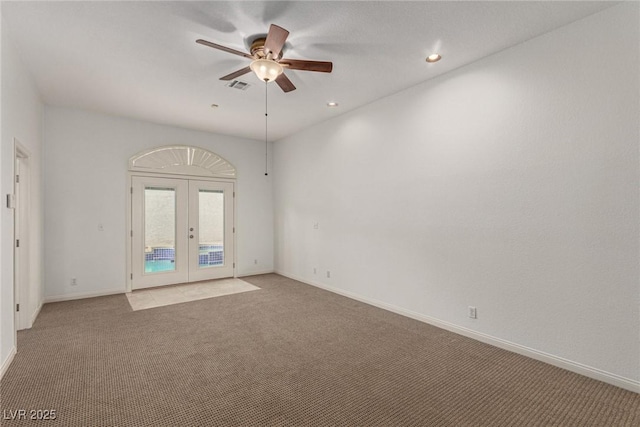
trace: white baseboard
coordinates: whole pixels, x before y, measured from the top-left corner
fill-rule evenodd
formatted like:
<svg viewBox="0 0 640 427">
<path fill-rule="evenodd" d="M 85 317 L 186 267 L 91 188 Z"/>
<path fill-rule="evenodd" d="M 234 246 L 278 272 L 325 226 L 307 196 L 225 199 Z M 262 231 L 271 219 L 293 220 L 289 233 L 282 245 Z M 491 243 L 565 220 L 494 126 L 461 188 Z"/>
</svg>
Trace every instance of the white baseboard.
<svg viewBox="0 0 640 427">
<path fill-rule="evenodd" d="M 250 271 L 239 273 L 237 277 L 239 278 L 257 275 L 268 274 L 270 274 L 276 272 L 272 269 L 268 269 L 270 270 L 262 270 Z"/>
<path fill-rule="evenodd" d="M 16 354 L 16 347 L 14 346 L 13 345 L 8 356 L 5 360 L 0 366 L 0 379 L 1 381 L 3 377 L 13 360 Z"/>
<path fill-rule="evenodd" d="M 276 269 L 277 274 L 326 290 L 349 298 L 429 324 L 476 340 L 497 347 L 558 367 L 640 394 L 640 382 L 557 356 L 499 338 L 463 327 L 409 310 L 347 291 L 320 283 L 311 281 Z"/>
<path fill-rule="evenodd" d="M 37 307 L 32 316 L 30 320 L 30 325 L 33 326 L 41 310 L 44 303 L 42 302 L 41 301 L 38 307 Z"/>
<path fill-rule="evenodd" d="M 121 288 L 103 291 L 83 293 L 78 293 L 61 295 L 53 296 L 45 296 L 44 303 L 67 301 L 80 299 L 97 297 L 118 294 L 122 294 L 126 293 L 125 289 Z"/>
<path fill-rule="evenodd" d="M 97 297 L 118 294 L 123 294 L 127 292 L 126 289 L 119 288 L 99 292 L 79 293 L 61 295 L 53 296 L 48 296 L 44 298 L 44 303 L 58 302 Z M 242 275 L 238 274 L 238 278 L 254 275 L 274 273 L 273 269 L 268 270 L 257 271 L 242 273 Z"/>
</svg>

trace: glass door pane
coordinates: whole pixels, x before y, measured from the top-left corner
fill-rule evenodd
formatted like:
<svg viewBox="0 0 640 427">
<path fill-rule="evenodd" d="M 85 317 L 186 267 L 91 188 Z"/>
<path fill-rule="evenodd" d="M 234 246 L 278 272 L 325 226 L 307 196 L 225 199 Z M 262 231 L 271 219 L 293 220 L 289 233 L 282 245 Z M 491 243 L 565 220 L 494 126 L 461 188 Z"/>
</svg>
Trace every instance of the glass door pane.
<svg viewBox="0 0 640 427">
<path fill-rule="evenodd" d="M 144 224 L 144 239 L 145 273 L 153 273 L 171 271 L 175 270 L 176 243 L 176 196 L 174 188 L 162 188 L 146 187 L 144 191 L 144 213 L 145 217 Z"/>
<path fill-rule="evenodd" d="M 198 230 L 199 241 L 198 264 L 199 268 L 207 268 L 224 265 L 224 192 L 220 190 L 199 189 L 198 194 L 199 225 Z"/>
<path fill-rule="evenodd" d="M 188 208 L 189 192 L 188 181 L 177 179 L 137 176 L 133 176 L 131 188 L 131 278 L 132 289 L 139 289 L 176 283 L 183 283 L 189 281 L 188 249 Z"/>
<path fill-rule="evenodd" d="M 195 180 L 189 180 L 189 189 L 189 281 L 209 280 L 217 278 L 230 277 L 234 276 L 233 223 L 233 200 L 234 188 L 233 183 Z"/>
</svg>

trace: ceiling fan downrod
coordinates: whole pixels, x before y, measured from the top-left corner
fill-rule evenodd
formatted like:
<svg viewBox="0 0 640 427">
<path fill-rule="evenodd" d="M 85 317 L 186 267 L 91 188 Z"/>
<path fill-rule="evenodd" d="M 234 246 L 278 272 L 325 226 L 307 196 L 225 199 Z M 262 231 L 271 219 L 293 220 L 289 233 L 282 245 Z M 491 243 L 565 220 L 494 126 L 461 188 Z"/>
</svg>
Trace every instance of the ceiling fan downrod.
<svg viewBox="0 0 640 427">
<path fill-rule="evenodd" d="M 265 135 L 265 176 L 268 176 L 268 79 L 265 79 Z"/>
</svg>

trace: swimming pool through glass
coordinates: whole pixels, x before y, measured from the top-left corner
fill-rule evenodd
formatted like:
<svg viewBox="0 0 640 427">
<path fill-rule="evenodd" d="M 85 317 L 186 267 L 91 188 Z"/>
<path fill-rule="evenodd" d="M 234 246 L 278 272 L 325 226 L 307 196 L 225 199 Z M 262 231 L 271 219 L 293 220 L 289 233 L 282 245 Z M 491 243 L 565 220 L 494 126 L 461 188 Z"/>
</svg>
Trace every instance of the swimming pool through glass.
<svg viewBox="0 0 640 427">
<path fill-rule="evenodd" d="M 166 247 L 150 248 L 150 251 L 145 253 L 145 273 L 151 273 L 171 271 L 175 270 L 175 249 Z M 223 245 L 199 245 L 199 267 L 202 268 L 224 265 L 224 250 Z"/>
</svg>

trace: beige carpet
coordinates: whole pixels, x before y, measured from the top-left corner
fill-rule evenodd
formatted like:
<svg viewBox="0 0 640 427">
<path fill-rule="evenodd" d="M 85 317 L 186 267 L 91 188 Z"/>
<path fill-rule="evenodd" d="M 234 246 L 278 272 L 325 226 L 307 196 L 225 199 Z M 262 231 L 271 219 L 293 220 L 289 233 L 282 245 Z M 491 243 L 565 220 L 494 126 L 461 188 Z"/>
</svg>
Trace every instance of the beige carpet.
<svg viewBox="0 0 640 427">
<path fill-rule="evenodd" d="M 540 426 L 640 426 L 640 395 L 633 393 L 486 345 L 277 275 L 262 275 L 244 279 L 262 290 L 132 312 L 124 295 L 48 304 L 43 309 L 33 329 L 19 333 L 19 352 L 0 385 L 0 407 L 6 414 L 17 409 L 56 409 L 57 420 L 32 423 L 36 425 L 85 426 Z M 24 426 L 30 422 L 2 420 L 2 426 Z"/>
</svg>

